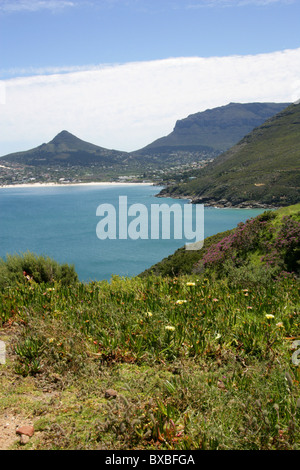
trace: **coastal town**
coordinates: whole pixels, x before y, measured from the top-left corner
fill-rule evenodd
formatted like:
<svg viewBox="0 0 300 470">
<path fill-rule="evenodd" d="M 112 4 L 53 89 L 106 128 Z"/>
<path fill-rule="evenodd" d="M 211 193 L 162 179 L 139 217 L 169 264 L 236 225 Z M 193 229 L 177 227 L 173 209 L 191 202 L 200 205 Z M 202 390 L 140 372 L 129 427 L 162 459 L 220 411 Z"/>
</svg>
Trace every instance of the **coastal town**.
<svg viewBox="0 0 300 470">
<path fill-rule="evenodd" d="M 182 164 L 155 169 L 150 165 L 142 170 L 134 172 L 132 168 L 127 168 L 125 164 L 123 168 L 115 168 L 114 166 L 92 165 L 87 167 L 72 165 L 67 167 L 63 166 L 41 167 L 43 166 L 24 165 L 19 163 L 2 161 L 0 165 L 0 187 L 24 184 L 46 183 L 67 184 L 78 184 L 88 182 L 100 181 L 141 182 L 153 182 L 157 184 L 175 181 L 182 175 L 191 173 L 190 178 L 193 178 L 192 174 L 194 171 L 205 167 L 212 159 L 204 159 L 202 160 L 197 160 Z"/>
</svg>

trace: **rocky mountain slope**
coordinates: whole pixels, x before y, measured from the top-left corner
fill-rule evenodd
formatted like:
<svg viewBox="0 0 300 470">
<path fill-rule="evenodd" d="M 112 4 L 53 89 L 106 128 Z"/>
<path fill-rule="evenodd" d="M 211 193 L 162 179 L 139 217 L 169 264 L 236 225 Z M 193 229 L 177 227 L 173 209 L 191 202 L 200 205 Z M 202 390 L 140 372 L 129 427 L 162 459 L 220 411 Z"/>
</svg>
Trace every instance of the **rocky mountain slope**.
<svg viewBox="0 0 300 470">
<path fill-rule="evenodd" d="M 190 115 L 184 119 L 178 120 L 173 130 L 169 135 L 156 140 L 142 149 L 134 152 L 141 155 L 161 153 L 165 154 L 176 151 L 200 151 L 212 155 L 219 154 L 231 147 L 256 127 L 260 125 L 269 118 L 287 107 L 291 103 L 230 103 L 230 104 Z"/>
<path fill-rule="evenodd" d="M 188 197 L 195 202 L 223 206 L 249 206 L 258 207 L 271 206 L 275 207 L 298 203 L 300 199 L 300 104 L 292 104 L 268 120 L 248 134 L 228 151 L 219 156 L 204 168 L 194 173 L 194 179 L 188 179 L 180 183 L 166 188 L 161 192 L 159 196 Z"/>
</svg>

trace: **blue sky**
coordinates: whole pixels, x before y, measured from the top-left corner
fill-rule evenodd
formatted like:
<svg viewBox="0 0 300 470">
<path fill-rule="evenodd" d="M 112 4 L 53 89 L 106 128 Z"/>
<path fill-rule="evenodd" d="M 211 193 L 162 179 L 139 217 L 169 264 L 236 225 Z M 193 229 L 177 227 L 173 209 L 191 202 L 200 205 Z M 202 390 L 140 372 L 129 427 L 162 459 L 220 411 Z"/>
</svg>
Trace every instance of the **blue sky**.
<svg viewBox="0 0 300 470">
<path fill-rule="evenodd" d="M 255 54 L 272 52 L 299 47 L 300 4 L 298 0 L 158 0 L 78 0 L 68 1 L 0 0 L 0 19 L 1 69 L 2 77 L 8 77 L 14 74 L 21 74 L 22 70 L 45 69 L 52 67 L 65 67 L 95 65 L 106 63 L 121 63 L 162 59 L 173 57 L 185 57 L 198 56 L 202 57 Z"/>
<path fill-rule="evenodd" d="M 62 129 L 66 129 L 84 139 L 105 147 L 123 150 L 135 150 L 172 131 L 176 121 L 190 114 L 233 101 L 280 101 L 289 102 L 300 98 L 300 0 L 85 0 L 0 0 L 0 155 L 33 147 L 51 139 Z"/>
</svg>

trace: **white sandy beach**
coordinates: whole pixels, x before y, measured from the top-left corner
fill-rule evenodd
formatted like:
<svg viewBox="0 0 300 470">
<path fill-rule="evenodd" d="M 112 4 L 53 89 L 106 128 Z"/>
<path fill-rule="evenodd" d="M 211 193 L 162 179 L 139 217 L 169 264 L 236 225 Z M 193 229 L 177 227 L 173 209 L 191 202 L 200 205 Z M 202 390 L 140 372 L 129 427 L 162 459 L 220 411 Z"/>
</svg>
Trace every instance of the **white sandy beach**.
<svg viewBox="0 0 300 470">
<path fill-rule="evenodd" d="M 95 185 L 104 186 L 112 186 L 110 185 L 120 186 L 144 185 L 147 185 L 145 186 L 154 185 L 154 183 L 148 182 L 111 182 L 91 182 L 89 183 L 30 183 L 22 184 L 6 185 L 0 186 L 0 190 L 2 188 L 6 189 L 9 188 L 30 188 L 53 187 L 57 187 L 78 186 L 97 186 Z"/>
</svg>

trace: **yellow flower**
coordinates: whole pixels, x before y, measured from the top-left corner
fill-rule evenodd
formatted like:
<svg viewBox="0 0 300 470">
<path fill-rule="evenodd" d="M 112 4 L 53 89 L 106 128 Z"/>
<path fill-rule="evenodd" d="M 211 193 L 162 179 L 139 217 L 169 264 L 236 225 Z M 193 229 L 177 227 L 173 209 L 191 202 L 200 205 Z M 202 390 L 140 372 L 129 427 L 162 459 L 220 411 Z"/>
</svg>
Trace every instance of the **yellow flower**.
<svg viewBox="0 0 300 470">
<path fill-rule="evenodd" d="M 166 330 L 171 331 L 175 331 L 175 327 L 173 326 L 169 326 L 169 325 L 165 327 Z"/>
<path fill-rule="evenodd" d="M 182 305 L 182 304 L 187 302 L 187 300 L 177 300 L 176 303 L 178 305 Z"/>
<path fill-rule="evenodd" d="M 186 285 L 189 286 L 195 286 L 195 282 L 187 282 Z"/>
<path fill-rule="evenodd" d="M 266 314 L 265 316 L 267 319 L 271 319 L 274 318 L 274 315 L 270 314 Z"/>
<path fill-rule="evenodd" d="M 148 311 L 147 311 L 145 315 L 148 317 L 151 317 L 153 315 L 152 312 Z"/>
</svg>

